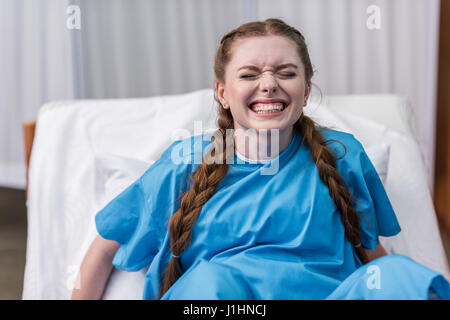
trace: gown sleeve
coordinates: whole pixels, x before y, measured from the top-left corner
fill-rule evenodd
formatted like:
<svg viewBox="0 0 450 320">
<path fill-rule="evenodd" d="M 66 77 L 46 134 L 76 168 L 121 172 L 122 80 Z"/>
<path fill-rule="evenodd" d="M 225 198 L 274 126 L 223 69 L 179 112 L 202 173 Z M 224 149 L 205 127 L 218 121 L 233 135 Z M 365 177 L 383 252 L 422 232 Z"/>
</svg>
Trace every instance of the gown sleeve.
<svg viewBox="0 0 450 320">
<path fill-rule="evenodd" d="M 390 201 L 378 174 L 360 142 L 351 135 L 350 141 L 346 145 L 347 153 L 345 157 L 337 162 L 338 171 L 342 174 L 345 184 L 349 189 L 353 195 L 355 208 L 359 214 L 359 228 L 361 241 L 361 245 L 366 249 L 374 250 L 379 243 L 379 236 L 392 236 L 399 233 L 401 229 Z"/>
<path fill-rule="evenodd" d="M 184 187 L 187 177 L 187 165 L 183 163 L 174 164 L 171 158 L 171 151 L 179 144 L 175 141 L 163 154 L 143 175 L 124 190 L 95 215 L 95 222 L 98 233 L 104 238 L 118 242 L 120 246 L 113 259 L 113 264 L 116 268 L 127 271 L 137 271 L 150 264 L 161 247 L 167 231 L 169 218 L 178 208 L 177 197 L 185 191 Z"/>
</svg>

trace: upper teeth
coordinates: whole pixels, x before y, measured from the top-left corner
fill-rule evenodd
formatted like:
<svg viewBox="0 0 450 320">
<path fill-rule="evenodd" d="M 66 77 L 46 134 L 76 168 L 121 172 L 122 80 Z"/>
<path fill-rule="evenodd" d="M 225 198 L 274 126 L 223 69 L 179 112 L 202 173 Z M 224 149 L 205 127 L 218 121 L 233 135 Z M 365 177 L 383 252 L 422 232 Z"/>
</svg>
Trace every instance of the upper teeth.
<svg viewBox="0 0 450 320">
<path fill-rule="evenodd" d="M 284 106 L 284 104 L 282 103 L 264 104 L 257 103 L 257 104 L 252 105 L 252 109 L 256 111 L 275 110 L 283 110 Z"/>
</svg>

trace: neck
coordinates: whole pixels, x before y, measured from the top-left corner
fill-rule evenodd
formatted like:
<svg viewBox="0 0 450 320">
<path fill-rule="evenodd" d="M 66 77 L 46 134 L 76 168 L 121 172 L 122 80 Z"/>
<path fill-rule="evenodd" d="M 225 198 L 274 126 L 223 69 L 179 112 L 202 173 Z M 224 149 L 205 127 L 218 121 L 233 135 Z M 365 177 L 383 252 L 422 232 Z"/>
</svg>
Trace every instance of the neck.
<svg viewBox="0 0 450 320">
<path fill-rule="evenodd" d="M 234 138 L 235 148 L 238 153 L 251 160 L 268 160 L 276 157 L 289 146 L 294 134 L 293 127 L 290 127 L 282 130 L 275 129 L 271 130 L 236 130 Z"/>
</svg>

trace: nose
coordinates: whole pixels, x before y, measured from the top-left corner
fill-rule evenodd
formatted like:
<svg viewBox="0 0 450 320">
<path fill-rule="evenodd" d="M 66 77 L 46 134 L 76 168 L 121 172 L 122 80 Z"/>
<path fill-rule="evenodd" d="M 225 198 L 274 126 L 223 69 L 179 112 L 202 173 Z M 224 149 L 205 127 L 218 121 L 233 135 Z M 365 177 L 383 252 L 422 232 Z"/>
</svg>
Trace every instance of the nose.
<svg viewBox="0 0 450 320">
<path fill-rule="evenodd" d="M 263 92 L 268 94 L 271 95 L 276 92 L 277 88 L 278 88 L 278 84 L 275 78 L 272 74 L 266 74 L 262 76 L 260 82 L 260 87 Z"/>
</svg>

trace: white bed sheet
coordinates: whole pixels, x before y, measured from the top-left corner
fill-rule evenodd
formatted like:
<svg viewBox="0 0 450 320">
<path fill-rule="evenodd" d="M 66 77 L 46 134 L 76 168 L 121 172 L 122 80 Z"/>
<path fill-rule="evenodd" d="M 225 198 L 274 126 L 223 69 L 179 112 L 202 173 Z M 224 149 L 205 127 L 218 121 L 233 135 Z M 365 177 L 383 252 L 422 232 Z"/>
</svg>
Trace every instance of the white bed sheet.
<svg viewBox="0 0 450 320">
<path fill-rule="evenodd" d="M 173 140 L 187 134 L 198 134 L 198 130 L 215 129 L 215 104 L 212 90 L 206 89 L 186 94 L 134 99 L 61 101 L 49 103 L 43 106 L 39 113 L 29 172 L 27 253 L 24 282 L 23 299 L 69 299 L 82 260 L 90 244 L 96 235 L 94 220 L 95 213 L 116 194 L 144 170 L 146 164 L 151 164 Z M 367 149 L 383 140 L 391 145 L 386 188 L 403 230 L 399 236 L 381 240 L 389 252 L 402 253 L 443 274 L 448 280 L 450 274 L 443 249 L 429 192 L 424 186 L 426 182 L 422 159 L 417 143 L 408 133 L 393 130 L 378 123 L 350 114 L 348 110 L 330 109 L 323 104 L 317 109 L 313 103 L 304 111 L 322 124 L 332 124 L 338 129 L 353 133 Z M 141 299 L 145 268 L 139 272 L 130 273 L 114 269 L 103 299 Z M 119 159 L 114 165 L 121 166 L 119 161 L 134 162 L 133 169 L 126 173 L 110 187 L 104 182 L 105 171 L 102 167 L 108 157 Z M 201 119 L 203 125 L 195 131 L 193 123 Z M 178 137 L 174 136 L 175 129 L 188 129 L 178 131 Z M 349 101 L 354 102 L 354 97 L 348 96 Z M 365 107 L 363 102 L 358 112 Z M 390 106 L 392 100 L 384 102 Z"/>
</svg>

